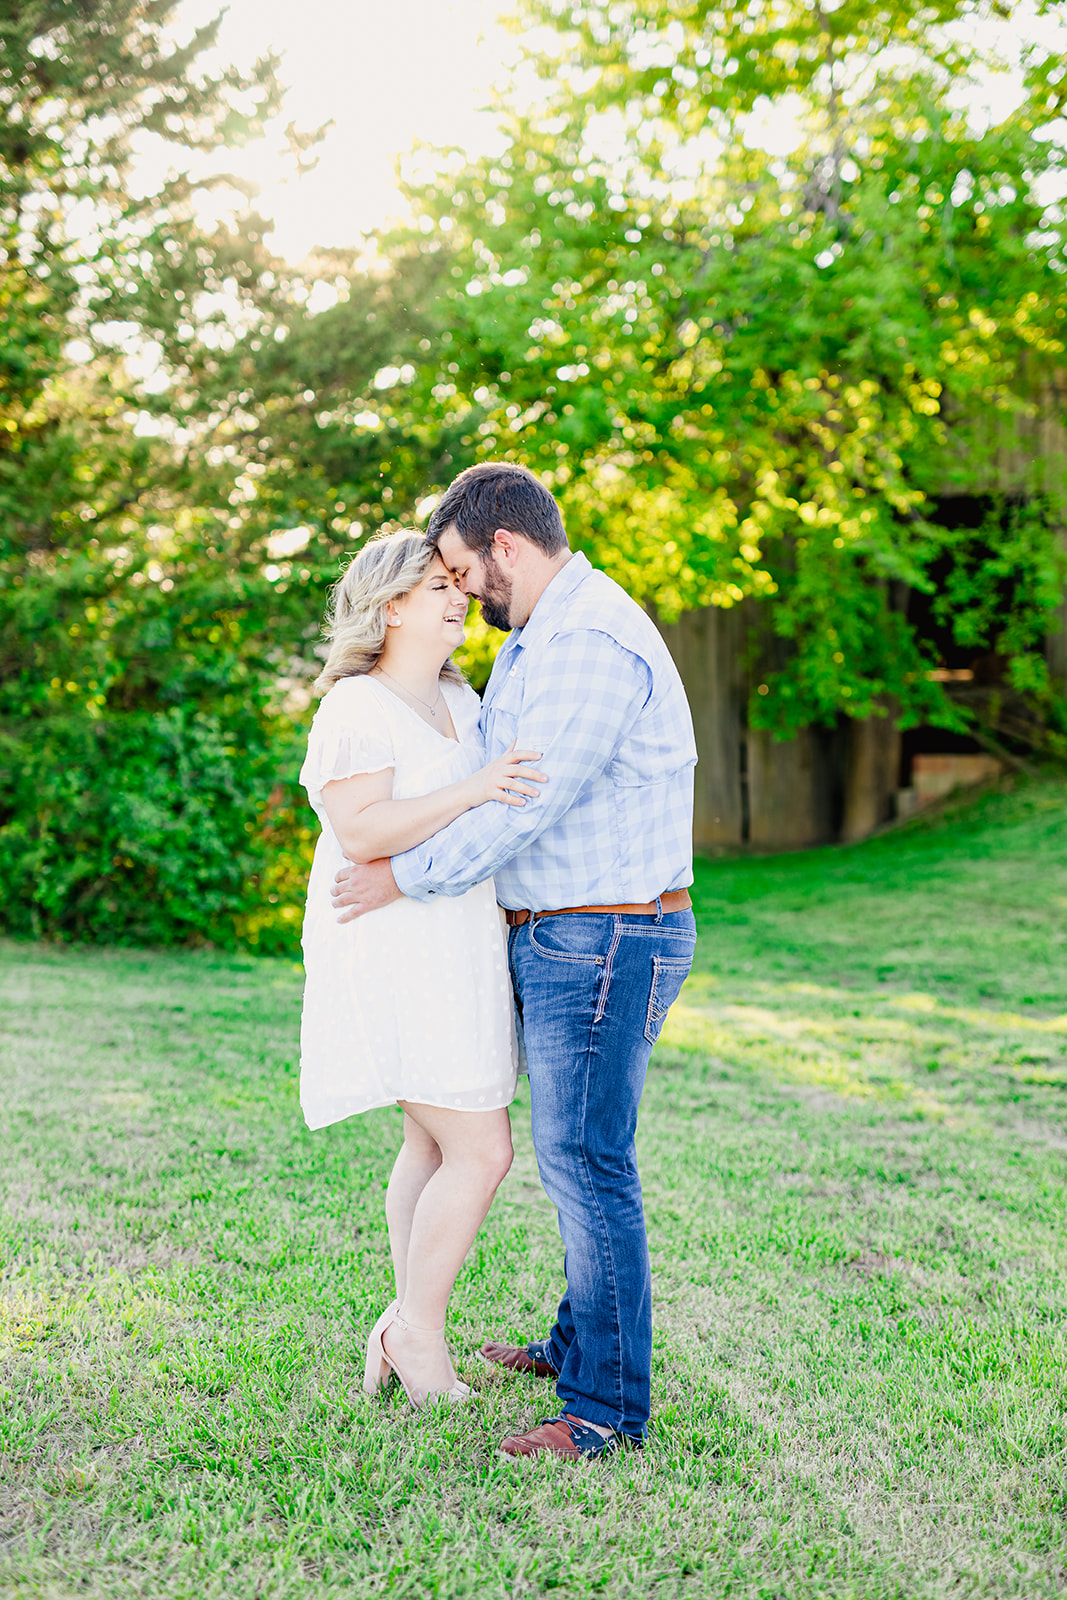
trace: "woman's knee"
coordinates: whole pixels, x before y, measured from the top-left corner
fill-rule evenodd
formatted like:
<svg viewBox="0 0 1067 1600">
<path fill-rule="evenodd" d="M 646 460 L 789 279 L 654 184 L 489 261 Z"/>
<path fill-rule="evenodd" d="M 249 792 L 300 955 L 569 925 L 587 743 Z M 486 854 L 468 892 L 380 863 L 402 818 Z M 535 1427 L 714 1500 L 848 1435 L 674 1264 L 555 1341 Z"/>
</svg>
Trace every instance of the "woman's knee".
<svg viewBox="0 0 1067 1600">
<path fill-rule="evenodd" d="M 465 1160 L 469 1167 L 475 1168 L 488 1189 L 494 1191 L 507 1175 L 513 1160 L 513 1149 L 509 1129 L 486 1131 L 486 1135 L 474 1141 L 465 1154 Z"/>
<path fill-rule="evenodd" d="M 498 1186 L 508 1174 L 513 1163 L 514 1153 L 510 1136 L 505 1140 L 500 1142 L 496 1150 L 493 1168 L 495 1175 L 494 1187 Z"/>
<path fill-rule="evenodd" d="M 475 1113 L 420 1107 L 416 1113 L 421 1131 L 428 1136 L 432 1127 L 434 1141 L 446 1166 L 459 1170 L 483 1183 L 492 1193 L 510 1169 L 513 1157 L 509 1117 L 506 1111 Z"/>
</svg>

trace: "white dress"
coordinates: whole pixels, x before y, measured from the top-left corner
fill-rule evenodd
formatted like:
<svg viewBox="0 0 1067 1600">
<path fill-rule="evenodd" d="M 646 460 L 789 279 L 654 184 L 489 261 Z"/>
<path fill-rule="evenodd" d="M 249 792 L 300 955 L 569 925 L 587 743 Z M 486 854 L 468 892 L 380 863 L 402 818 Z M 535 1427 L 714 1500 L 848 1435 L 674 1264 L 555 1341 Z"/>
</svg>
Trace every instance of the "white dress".
<svg viewBox="0 0 1067 1600">
<path fill-rule="evenodd" d="M 347 924 L 339 924 L 329 896 L 331 882 L 345 858 L 322 805 L 322 789 L 329 781 L 393 767 L 393 798 L 417 797 L 470 774 L 486 759 L 478 725 L 480 702 L 468 685 L 441 684 L 459 743 L 438 732 L 376 679 L 363 675 L 340 680 L 326 693 L 313 720 L 300 779 L 322 824 L 309 881 L 302 938 L 306 976 L 301 1035 L 300 1101 L 309 1128 L 317 1128 L 401 1099 L 449 1109 L 488 1110 L 509 1105 L 516 1085 L 516 1038 L 503 917 L 491 878 L 462 895 L 419 902 L 405 897 Z"/>
</svg>

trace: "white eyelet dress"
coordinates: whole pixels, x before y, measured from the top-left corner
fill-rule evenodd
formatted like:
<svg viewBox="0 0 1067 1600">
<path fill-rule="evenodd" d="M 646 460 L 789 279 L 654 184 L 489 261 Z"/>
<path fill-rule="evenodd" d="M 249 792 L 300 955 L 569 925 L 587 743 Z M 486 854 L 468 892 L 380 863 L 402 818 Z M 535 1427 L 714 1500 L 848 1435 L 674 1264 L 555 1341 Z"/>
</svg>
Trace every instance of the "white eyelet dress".
<svg viewBox="0 0 1067 1600">
<path fill-rule="evenodd" d="M 308 889 L 302 939 L 306 976 L 301 1035 L 300 1101 L 308 1127 L 315 1129 L 402 1099 L 442 1108 L 476 1111 L 507 1107 L 516 1092 L 516 1038 L 504 923 L 491 878 L 462 895 L 419 902 L 405 897 L 347 924 L 339 924 L 329 896 L 332 880 L 345 859 L 322 805 L 322 787 L 333 780 L 393 767 L 395 799 L 417 797 L 470 774 L 485 760 L 478 724 L 480 700 L 467 685 L 441 684 L 459 743 L 440 734 L 376 679 L 363 675 L 340 680 L 326 693 L 313 720 L 300 780 L 321 823 Z"/>
</svg>

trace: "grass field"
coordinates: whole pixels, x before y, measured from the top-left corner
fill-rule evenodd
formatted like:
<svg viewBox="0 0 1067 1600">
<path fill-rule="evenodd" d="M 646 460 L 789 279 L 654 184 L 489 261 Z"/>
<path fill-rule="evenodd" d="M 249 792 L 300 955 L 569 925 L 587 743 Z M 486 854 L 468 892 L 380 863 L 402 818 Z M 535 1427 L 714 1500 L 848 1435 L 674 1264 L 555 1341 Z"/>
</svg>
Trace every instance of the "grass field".
<svg viewBox="0 0 1067 1600">
<path fill-rule="evenodd" d="M 1067 1586 L 1067 935 L 1067 788 L 1051 782 L 1026 786 L 860 846 L 701 867 L 699 964 L 655 1054 L 643 1114 L 642 1156 L 657 1294 L 653 1440 L 647 1452 L 596 1464 L 506 1463 L 494 1454 L 499 1434 L 551 1412 L 551 1390 L 480 1369 L 472 1354 L 484 1337 L 541 1335 L 561 1284 L 558 1234 L 532 1165 L 524 1089 L 515 1110 L 517 1161 L 456 1291 L 453 1345 L 483 1399 L 463 1413 L 416 1416 L 396 1397 L 366 1404 L 359 1390 L 362 1339 L 389 1286 L 381 1204 L 399 1117 L 386 1110 L 312 1136 L 298 1118 L 296 1068 L 300 973 L 293 964 L 234 957 L 0 946 L 5 1091 L 0 1231 L 0 1594 L 37 1600 L 134 1595 L 150 1600 L 317 1596 L 725 1596 L 812 1600 L 816 1597 L 1061 1596 Z"/>
</svg>

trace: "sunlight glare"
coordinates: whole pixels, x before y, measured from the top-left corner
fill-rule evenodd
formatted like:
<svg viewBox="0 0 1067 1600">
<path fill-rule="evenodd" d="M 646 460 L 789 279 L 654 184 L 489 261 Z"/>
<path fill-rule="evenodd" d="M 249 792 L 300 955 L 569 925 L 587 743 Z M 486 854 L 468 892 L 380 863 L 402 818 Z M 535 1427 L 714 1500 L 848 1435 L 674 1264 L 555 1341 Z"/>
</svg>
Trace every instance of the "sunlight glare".
<svg viewBox="0 0 1067 1600">
<path fill-rule="evenodd" d="M 397 181 L 397 161 L 417 145 L 452 146 L 474 157 L 501 147 L 491 96 L 517 46 L 497 20 L 504 0 L 302 0 L 296 6 L 277 0 L 230 0 L 215 52 L 204 63 L 215 71 L 232 62 L 245 69 L 270 50 L 281 56 L 278 74 L 287 91 L 281 112 L 264 137 L 244 149 L 221 152 L 207 163 L 156 141 L 143 141 L 139 162 L 140 187 L 148 188 L 177 164 L 198 176 L 225 171 L 258 187 L 254 205 L 275 224 L 268 243 L 282 258 L 298 262 L 314 249 L 358 246 L 363 236 L 407 209 Z M 220 10 L 218 0 L 182 0 L 171 31 L 181 41 Z M 330 124 L 313 153 L 314 166 L 300 174 L 284 135 L 290 122 L 303 132 Z M 200 192 L 196 210 L 204 223 L 220 221 L 235 210 L 233 189 Z M 426 157 L 415 156 L 413 176 L 426 171 Z"/>
</svg>

